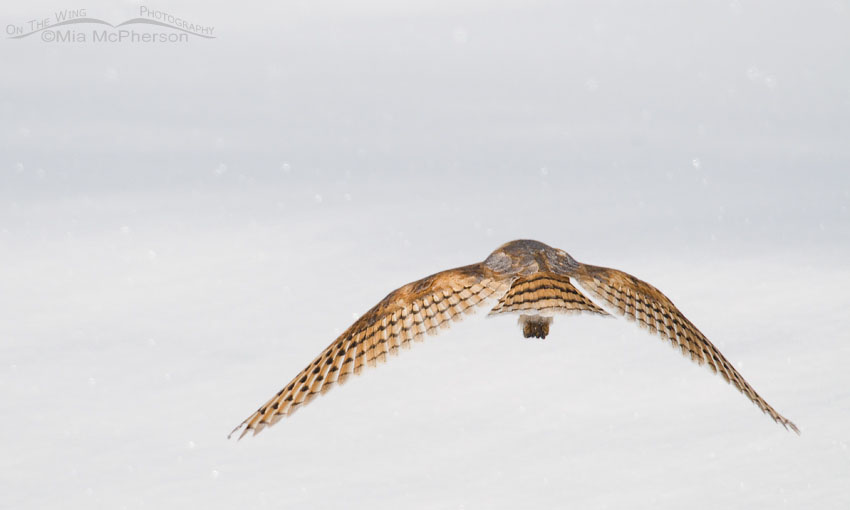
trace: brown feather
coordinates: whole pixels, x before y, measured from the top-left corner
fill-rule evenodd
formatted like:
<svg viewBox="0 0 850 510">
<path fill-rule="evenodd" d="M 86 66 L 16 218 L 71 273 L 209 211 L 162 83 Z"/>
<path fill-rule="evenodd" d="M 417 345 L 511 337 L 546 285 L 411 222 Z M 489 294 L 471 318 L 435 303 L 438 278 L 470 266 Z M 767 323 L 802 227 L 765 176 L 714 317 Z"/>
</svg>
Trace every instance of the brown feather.
<svg viewBox="0 0 850 510">
<path fill-rule="evenodd" d="M 501 245 L 484 262 L 438 273 L 406 285 L 391 293 L 356 321 L 288 384 L 230 433 L 243 429 L 240 438 L 250 431 L 257 433 L 295 411 L 337 384 L 343 384 L 352 373 L 358 374 L 367 366 L 374 366 L 423 338 L 426 333 L 435 334 L 491 298 L 500 298 L 489 314 L 518 313 L 525 337 L 547 337 L 552 320 L 550 314 L 588 312 L 605 316 L 610 315 L 575 287 L 575 283 L 601 304 L 605 304 L 649 331 L 666 339 L 697 363 L 706 365 L 732 384 L 778 423 L 799 433 L 798 428 L 764 401 L 717 349 L 673 304 L 666 296 L 653 286 L 621 271 L 579 263 L 565 252 L 532 240 L 518 240 Z"/>
<path fill-rule="evenodd" d="M 684 354 L 700 365 L 705 364 L 714 372 L 719 372 L 723 378 L 750 399 L 753 403 L 777 422 L 799 434 L 799 430 L 795 424 L 780 414 L 762 398 L 710 341 L 678 309 L 666 296 L 653 286 L 624 272 L 608 268 L 581 264 L 574 274 L 579 285 L 594 297 L 603 301 L 612 307 L 620 314 L 667 339 Z"/>
<path fill-rule="evenodd" d="M 406 285 L 391 293 L 356 321 L 288 384 L 231 432 L 244 428 L 240 438 L 250 431 L 257 433 L 310 402 L 315 395 L 326 392 L 337 383 L 342 384 L 351 373 L 359 374 L 365 366 L 374 366 L 387 360 L 387 352 L 396 354 L 399 347 L 409 347 L 411 340 L 420 341 L 426 333 L 433 334 L 461 318 L 463 314 L 472 312 L 476 305 L 493 296 L 506 292 L 514 278 L 496 274 L 482 264 L 474 264 L 436 274 Z"/>
<path fill-rule="evenodd" d="M 489 313 L 489 315 L 530 310 L 541 312 L 575 313 L 589 312 L 601 315 L 610 315 L 578 291 L 571 283 L 569 277 L 549 272 L 539 272 L 532 275 L 521 277 L 514 281 L 510 289 Z"/>
</svg>

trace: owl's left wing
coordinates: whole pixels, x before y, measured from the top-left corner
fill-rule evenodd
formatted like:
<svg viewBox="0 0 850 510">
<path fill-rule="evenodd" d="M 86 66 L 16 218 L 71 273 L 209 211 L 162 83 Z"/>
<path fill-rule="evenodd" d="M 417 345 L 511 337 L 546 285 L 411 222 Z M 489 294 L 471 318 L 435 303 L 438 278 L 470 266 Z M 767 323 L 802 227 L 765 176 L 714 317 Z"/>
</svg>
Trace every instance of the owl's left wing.
<svg viewBox="0 0 850 510">
<path fill-rule="evenodd" d="M 364 366 L 374 366 L 386 360 L 388 354 L 397 354 L 400 347 L 409 347 L 412 341 L 420 341 L 425 333 L 434 334 L 473 310 L 489 298 L 498 298 L 506 292 L 515 277 L 499 273 L 482 263 L 444 271 L 406 285 L 392 292 L 356 321 L 283 388 L 233 430 L 229 436 L 243 428 L 240 438 L 252 430 L 256 434 L 307 403 L 317 394 L 326 392 L 337 383 L 342 384 L 351 373 L 359 374 Z"/>
</svg>

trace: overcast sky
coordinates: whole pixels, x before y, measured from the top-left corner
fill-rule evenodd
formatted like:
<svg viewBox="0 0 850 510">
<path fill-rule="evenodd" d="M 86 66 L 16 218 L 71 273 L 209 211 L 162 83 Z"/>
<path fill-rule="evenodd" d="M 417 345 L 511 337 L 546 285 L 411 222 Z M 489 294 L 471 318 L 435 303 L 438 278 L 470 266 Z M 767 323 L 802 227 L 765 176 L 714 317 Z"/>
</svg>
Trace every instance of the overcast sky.
<svg viewBox="0 0 850 510">
<path fill-rule="evenodd" d="M 6 37 L 66 8 L 113 25 L 143 16 L 139 2 L 67 2 L 4 4 L 0 48 L 0 376 L 1 494 L 12 494 L 14 507 L 156 507 L 284 504 L 320 508 L 362 507 L 514 508 L 529 500 L 540 506 L 657 508 L 767 506 L 848 507 L 847 285 L 850 236 L 850 5 L 843 1 L 553 2 L 165 2 L 144 8 L 211 29 L 212 39 L 189 34 L 184 42 L 96 42 L 91 31 L 118 31 L 102 22 L 51 27 L 20 39 Z M 579 260 L 628 270 L 660 287 L 715 341 L 770 402 L 800 425 L 804 436 L 786 435 L 732 389 L 639 331 L 578 319 L 558 320 L 545 344 L 523 342 L 511 321 L 486 321 L 425 345 L 339 390 L 252 442 L 226 443 L 223 436 L 353 320 L 396 286 L 439 270 L 480 260 L 500 244 L 513 238 L 534 238 L 566 250 Z M 121 27 L 139 33 L 179 33 L 139 23 Z M 340 452 L 348 457 L 329 467 L 315 460 Z M 76 42 L 50 41 L 50 34 L 70 32 Z M 693 479 L 717 481 L 710 495 Z"/>
</svg>

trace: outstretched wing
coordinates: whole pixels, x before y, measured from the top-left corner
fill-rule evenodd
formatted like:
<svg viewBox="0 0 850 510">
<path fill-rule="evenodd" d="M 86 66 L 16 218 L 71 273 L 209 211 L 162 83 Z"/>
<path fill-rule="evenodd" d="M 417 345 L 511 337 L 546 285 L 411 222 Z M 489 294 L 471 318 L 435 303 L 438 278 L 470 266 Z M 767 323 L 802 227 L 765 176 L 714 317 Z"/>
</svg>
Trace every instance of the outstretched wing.
<svg viewBox="0 0 850 510">
<path fill-rule="evenodd" d="M 351 373 L 359 374 L 365 365 L 374 366 L 386 360 L 387 354 L 397 354 L 400 347 L 409 347 L 412 341 L 420 341 L 425 333 L 434 334 L 438 328 L 447 328 L 452 320 L 458 320 L 488 298 L 499 297 L 507 291 L 514 278 L 497 273 L 482 264 L 475 264 L 438 273 L 395 290 L 357 320 L 288 384 L 231 432 L 229 436 L 240 429 L 244 429 L 240 438 L 253 429 L 254 435 L 306 404 L 317 394 L 326 392 L 337 383 L 343 383 Z"/>
<path fill-rule="evenodd" d="M 489 313 L 490 315 L 531 310 L 544 313 L 548 312 L 569 313 L 591 312 L 601 315 L 610 315 L 578 291 L 571 283 L 568 277 L 549 272 L 539 272 L 532 275 L 521 277 L 514 281 L 509 290 Z"/>
<path fill-rule="evenodd" d="M 666 296 L 653 286 L 624 272 L 609 268 L 580 264 L 572 275 L 582 289 L 588 291 L 590 295 L 605 302 L 622 315 L 666 339 L 700 365 L 705 364 L 714 372 L 719 372 L 726 381 L 732 384 L 764 412 L 771 416 L 777 422 L 799 434 L 799 429 L 789 420 L 780 414 L 763 399 L 720 352 L 675 306 Z"/>
</svg>

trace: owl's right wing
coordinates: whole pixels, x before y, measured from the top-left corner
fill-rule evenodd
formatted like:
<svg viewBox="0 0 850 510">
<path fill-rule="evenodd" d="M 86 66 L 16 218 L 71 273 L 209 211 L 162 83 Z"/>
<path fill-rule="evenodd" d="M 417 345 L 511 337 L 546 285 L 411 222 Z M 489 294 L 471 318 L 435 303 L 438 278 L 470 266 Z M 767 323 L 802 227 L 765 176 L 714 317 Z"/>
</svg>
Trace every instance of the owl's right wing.
<svg viewBox="0 0 850 510">
<path fill-rule="evenodd" d="M 388 354 L 397 354 L 400 347 L 409 347 L 412 341 L 420 341 L 425 333 L 434 334 L 438 329 L 447 328 L 452 320 L 458 320 L 489 298 L 499 298 L 508 290 L 515 277 L 497 273 L 482 263 L 444 271 L 406 285 L 392 292 L 355 322 L 282 389 L 232 431 L 228 437 L 243 428 L 240 438 L 252 430 L 256 434 L 307 403 L 317 394 L 326 392 L 337 383 L 342 384 L 351 373 L 359 374 L 365 365 L 374 366 L 386 360 Z"/>
<path fill-rule="evenodd" d="M 639 326 L 668 340 L 696 363 L 708 366 L 713 372 L 718 373 L 748 398 L 759 408 L 775 421 L 799 434 L 797 426 L 778 412 L 764 400 L 725 357 L 705 336 L 662 292 L 648 283 L 622 271 L 609 268 L 584 264 L 578 264 L 577 268 L 569 273 L 580 287 L 593 297 L 610 306 L 616 313 L 637 322 Z"/>
</svg>

